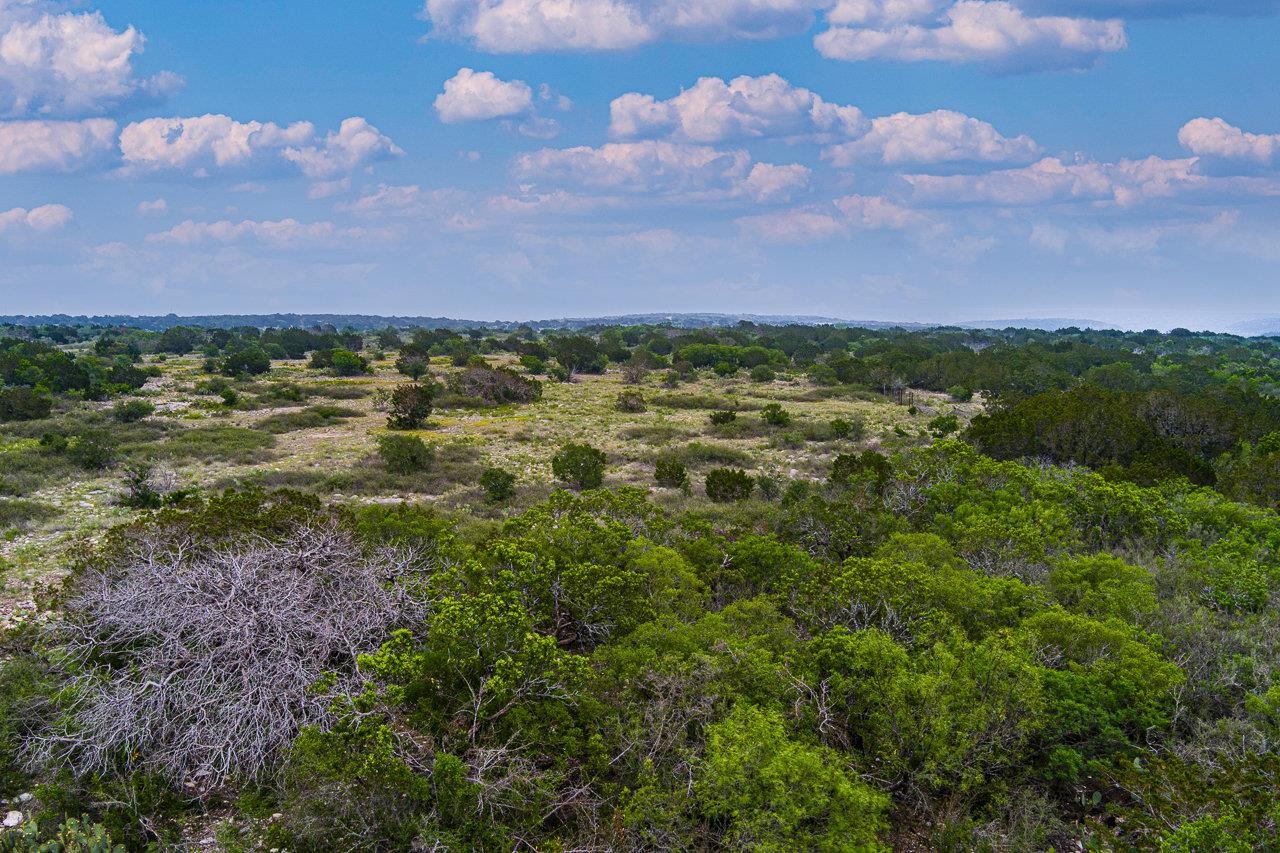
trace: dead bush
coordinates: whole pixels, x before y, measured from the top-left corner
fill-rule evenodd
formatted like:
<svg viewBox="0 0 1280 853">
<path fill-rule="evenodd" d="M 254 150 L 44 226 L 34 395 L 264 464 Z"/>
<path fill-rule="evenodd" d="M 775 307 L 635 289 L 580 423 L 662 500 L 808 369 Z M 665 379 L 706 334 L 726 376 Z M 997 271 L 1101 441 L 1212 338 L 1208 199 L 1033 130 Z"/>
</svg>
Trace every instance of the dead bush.
<svg viewBox="0 0 1280 853">
<path fill-rule="evenodd" d="M 376 649 L 391 630 L 420 616 L 419 607 L 396 581 L 421 564 L 413 553 L 385 550 L 370 554 L 331 521 L 302 527 L 275 541 L 258 536 L 210 549 L 198 549 L 194 541 L 175 541 L 158 533 L 141 537 L 115 564 L 88 570 L 66 602 L 61 619 L 49 628 L 67 666 L 67 691 L 58 721 L 32 743 L 33 763 L 68 767 L 76 774 L 154 772 L 204 792 L 236 779 L 258 779 L 270 770 L 303 725 L 328 726 L 332 698 L 356 687 L 356 656 Z"/>
</svg>

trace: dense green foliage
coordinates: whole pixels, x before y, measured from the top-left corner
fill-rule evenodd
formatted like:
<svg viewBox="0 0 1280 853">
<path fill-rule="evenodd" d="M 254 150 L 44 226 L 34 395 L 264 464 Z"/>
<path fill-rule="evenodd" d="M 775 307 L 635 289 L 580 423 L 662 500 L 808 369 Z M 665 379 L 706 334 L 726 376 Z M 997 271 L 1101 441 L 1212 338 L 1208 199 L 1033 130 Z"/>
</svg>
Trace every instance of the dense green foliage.
<svg viewBox="0 0 1280 853">
<path fill-rule="evenodd" d="M 1280 688 L 1265 665 L 1280 611 L 1280 518 L 1187 485 L 1146 489 L 1089 473 L 991 460 L 951 441 L 889 459 L 877 454 L 838 460 L 826 489 L 782 501 L 770 532 L 716 531 L 695 516 L 670 517 L 634 491 L 558 493 L 474 544 L 465 544 L 426 510 L 357 510 L 345 518 L 371 545 L 392 540 L 441 557 L 420 594 L 429 602 L 422 625 L 396 634 L 359 664 L 367 685 L 336 729 L 304 731 L 289 755 L 273 797 L 292 849 L 401 849 L 415 838 L 468 849 L 508 849 L 520 838 L 551 846 L 869 850 L 914 843 L 930 846 L 990 842 L 1037 850 L 1076 842 L 1199 849 L 1211 838 L 1249 839 L 1246 850 L 1276 840 L 1274 816 L 1258 791 L 1217 799 L 1212 790 L 1243 791 L 1274 774 Z M 259 511 L 250 497 L 166 522 L 273 534 L 323 510 L 294 502 Z M 4 669 L 5 677 L 30 679 L 48 665 L 23 655 Z M 1160 791 L 1161 814 L 1141 791 Z"/>
</svg>

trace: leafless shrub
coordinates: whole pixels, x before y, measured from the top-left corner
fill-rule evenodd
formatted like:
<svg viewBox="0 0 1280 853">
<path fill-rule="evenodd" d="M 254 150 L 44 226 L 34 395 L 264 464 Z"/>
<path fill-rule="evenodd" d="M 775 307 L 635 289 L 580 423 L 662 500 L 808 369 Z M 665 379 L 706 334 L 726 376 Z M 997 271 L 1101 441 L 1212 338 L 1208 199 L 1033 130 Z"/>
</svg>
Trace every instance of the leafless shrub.
<svg viewBox="0 0 1280 853">
<path fill-rule="evenodd" d="M 65 764 L 76 773 L 147 770 L 206 792 L 236 778 L 258 778 L 271 768 L 302 725 L 328 725 L 330 698 L 353 687 L 356 655 L 375 649 L 390 629 L 418 615 L 419 607 L 395 582 L 421 563 L 408 552 L 365 553 L 349 534 L 329 524 L 299 527 L 279 542 L 256 538 L 202 552 L 160 536 L 142 537 L 116 565 L 90 570 L 65 605 L 63 617 L 50 628 L 71 672 L 62 720 L 32 743 L 33 762 Z"/>
</svg>

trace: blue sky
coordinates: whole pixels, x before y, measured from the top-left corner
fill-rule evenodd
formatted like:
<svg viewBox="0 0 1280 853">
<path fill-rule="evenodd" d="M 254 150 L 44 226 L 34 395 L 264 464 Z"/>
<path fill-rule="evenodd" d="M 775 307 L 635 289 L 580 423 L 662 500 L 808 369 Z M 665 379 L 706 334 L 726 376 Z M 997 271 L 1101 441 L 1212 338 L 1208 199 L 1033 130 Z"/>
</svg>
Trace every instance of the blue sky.
<svg viewBox="0 0 1280 853">
<path fill-rule="evenodd" d="M 1038 316 L 1090 317 L 1132 325 L 1215 327 L 1280 310 L 1280 0 L 437 0 L 379 3 L 0 0 L 0 313 L 180 313 L 318 311 L 523 318 L 649 311 L 723 311 L 939 321 Z"/>
</svg>

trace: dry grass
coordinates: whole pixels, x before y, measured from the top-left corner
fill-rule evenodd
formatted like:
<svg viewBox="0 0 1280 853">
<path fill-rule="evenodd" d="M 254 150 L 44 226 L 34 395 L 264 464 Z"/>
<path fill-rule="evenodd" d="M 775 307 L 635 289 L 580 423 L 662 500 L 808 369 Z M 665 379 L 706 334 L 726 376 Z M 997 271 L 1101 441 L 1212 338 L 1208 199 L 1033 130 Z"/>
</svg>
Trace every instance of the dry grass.
<svg viewBox="0 0 1280 853">
<path fill-rule="evenodd" d="M 707 371 L 673 389 L 661 387 L 658 372 L 639 385 L 625 385 L 619 372 L 581 376 L 572 384 L 545 382 L 541 401 L 483 408 L 437 408 L 427 429 L 412 432 L 436 446 L 438 463 L 431 473 L 407 480 L 387 475 L 373 456 L 377 436 L 385 431 L 386 415 L 375 409 L 375 393 L 407 380 L 393 370 L 394 354 L 373 364 L 373 374 L 340 380 L 306 369 L 306 361 L 278 361 L 268 374 L 246 383 L 231 382 L 242 399 L 229 408 L 216 396 L 195 394 L 196 383 L 207 379 L 196 357 L 169 358 L 159 364 L 164 374 L 148 382 L 144 396 L 158 408 L 156 414 L 131 428 L 156 433 L 154 443 L 140 442 L 133 452 L 165 457 L 183 488 L 216 489 L 235 484 L 286 485 L 318 492 L 332 499 L 367 501 L 431 500 L 487 518 L 505 509 L 482 506 L 476 479 L 485 466 L 499 466 L 518 475 L 518 495 L 505 512 L 543 497 L 554 487 L 549 458 L 564 441 L 587 442 L 607 452 L 606 486 L 653 486 L 653 458 L 664 452 L 682 457 L 698 481 L 710 467 L 727 464 L 783 478 L 822 478 L 835 455 L 869 446 L 890 448 L 923 440 L 924 426 L 933 415 L 954 411 L 966 421 L 981 404 L 952 405 L 943 395 L 916 392 L 916 414 L 859 388 L 817 388 L 801 376 L 757 384 L 742 376 L 724 379 Z M 54 513 L 29 519 L 0 542 L 0 557 L 10 589 L 0 591 L 0 618 L 15 600 L 26 600 L 36 579 L 56 577 L 65 551 L 134 513 L 116 504 L 120 472 L 89 472 L 67 469 L 21 497 L 54 508 Z M 838 418 L 865 422 L 865 437 L 861 441 L 832 440 L 828 424 Z M 636 389 L 646 398 L 645 412 L 619 412 L 616 399 L 623 389 Z M 324 417 L 322 423 L 302 413 L 320 400 L 341 400 L 340 418 Z M 793 418 L 782 429 L 762 423 L 760 409 L 779 402 Z M 7 434 L 0 428 L 0 462 L 8 447 L 17 453 L 32 444 L 33 436 Z M 733 409 L 739 414 L 733 424 L 715 427 L 707 420 L 711 409 Z M 303 390 L 303 401 L 281 400 L 277 393 L 287 382 Z M 441 380 L 457 371 L 444 359 L 435 359 L 432 371 Z M 520 368 L 511 356 L 493 356 L 490 364 Z M 656 500 L 677 499 L 656 489 Z"/>
</svg>

